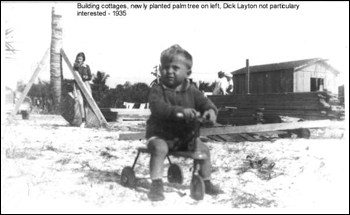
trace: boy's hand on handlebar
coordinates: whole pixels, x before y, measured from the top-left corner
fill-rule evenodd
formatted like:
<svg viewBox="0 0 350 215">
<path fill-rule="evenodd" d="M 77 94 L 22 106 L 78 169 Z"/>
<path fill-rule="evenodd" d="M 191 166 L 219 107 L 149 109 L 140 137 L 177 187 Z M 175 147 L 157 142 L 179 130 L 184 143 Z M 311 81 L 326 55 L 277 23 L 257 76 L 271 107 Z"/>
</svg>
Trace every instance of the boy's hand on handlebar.
<svg viewBox="0 0 350 215">
<path fill-rule="evenodd" d="M 191 121 L 195 119 L 196 118 L 198 113 L 197 112 L 195 109 L 189 108 L 185 108 L 183 111 L 184 115 L 184 119 L 187 121 Z"/>
<path fill-rule="evenodd" d="M 203 118 L 207 119 L 213 122 L 213 123 L 217 123 L 216 122 L 217 117 L 214 110 L 212 109 L 210 109 L 206 111 L 203 113 Z"/>
</svg>

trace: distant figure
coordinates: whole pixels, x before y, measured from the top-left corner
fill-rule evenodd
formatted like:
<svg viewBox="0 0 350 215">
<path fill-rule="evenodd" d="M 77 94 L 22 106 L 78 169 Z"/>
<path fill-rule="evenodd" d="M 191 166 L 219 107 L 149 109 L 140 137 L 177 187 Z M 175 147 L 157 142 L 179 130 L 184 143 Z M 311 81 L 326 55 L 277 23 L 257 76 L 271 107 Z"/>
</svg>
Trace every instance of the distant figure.
<svg viewBox="0 0 350 215">
<path fill-rule="evenodd" d="M 91 96 L 91 88 L 89 82 L 92 78 L 91 71 L 89 65 L 85 64 L 85 59 L 86 61 L 85 54 L 81 52 L 77 54 L 73 69 L 78 72 L 84 84 L 88 90 Z M 87 111 L 86 98 L 84 97 L 82 92 L 77 83 L 78 82 L 75 82 L 73 91 L 73 94 L 78 101 L 80 105 L 80 110 L 82 118 L 82 123 L 80 127 L 85 127 L 86 121 L 86 115 Z"/>
<path fill-rule="evenodd" d="M 225 72 L 220 71 L 219 73 L 218 71 L 218 78 L 215 82 L 215 87 L 213 91 L 213 95 L 224 95 L 231 94 L 233 91 L 233 84 L 232 79 L 230 75 L 223 73 Z"/>
</svg>

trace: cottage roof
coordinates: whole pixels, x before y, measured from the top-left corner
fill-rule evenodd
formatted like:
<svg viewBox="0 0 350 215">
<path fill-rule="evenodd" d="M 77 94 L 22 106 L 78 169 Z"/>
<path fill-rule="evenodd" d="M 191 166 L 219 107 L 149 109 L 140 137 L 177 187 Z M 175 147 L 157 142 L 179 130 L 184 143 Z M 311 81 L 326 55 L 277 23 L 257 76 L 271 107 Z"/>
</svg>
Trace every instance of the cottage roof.
<svg viewBox="0 0 350 215">
<path fill-rule="evenodd" d="M 325 65 L 330 71 L 336 74 L 339 74 L 339 72 L 328 64 L 326 59 L 316 58 L 311 58 L 313 59 L 308 59 L 293 61 L 276 63 L 261 65 L 251 66 L 249 67 L 250 71 L 250 73 L 260 72 L 275 71 L 281 70 L 294 69 L 294 71 L 307 67 L 316 63 L 320 63 Z M 232 72 L 232 76 L 233 75 L 243 74 L 246 73 L 246 67 L 242 68 Z"/>
</svg>

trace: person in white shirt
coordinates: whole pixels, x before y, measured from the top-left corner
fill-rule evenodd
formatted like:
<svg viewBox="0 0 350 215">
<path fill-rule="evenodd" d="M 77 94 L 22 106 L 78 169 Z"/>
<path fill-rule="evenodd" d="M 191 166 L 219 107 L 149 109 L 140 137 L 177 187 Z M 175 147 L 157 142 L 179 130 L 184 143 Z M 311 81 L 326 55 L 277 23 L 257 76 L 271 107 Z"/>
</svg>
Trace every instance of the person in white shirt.
<svg viewBox="0 0 350 215">
<path fill-rule="evenodd" d="M 232 93 L 233 91 L 233 84 L 232 79 L 230 75 L 223 73 L 225 72 L 220 71 L 219 73 L 218 71 L 218 78 L 215 82 L 215 87 L 213 91 L 213 95 L 227 95 Z"/>
</svg>

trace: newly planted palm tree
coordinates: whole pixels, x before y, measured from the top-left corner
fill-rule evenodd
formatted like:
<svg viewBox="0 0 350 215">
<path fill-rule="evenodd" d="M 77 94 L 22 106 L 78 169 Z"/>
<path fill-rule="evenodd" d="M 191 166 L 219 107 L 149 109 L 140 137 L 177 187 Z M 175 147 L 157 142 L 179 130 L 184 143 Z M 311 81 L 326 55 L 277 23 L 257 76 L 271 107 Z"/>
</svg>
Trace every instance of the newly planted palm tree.
<svg viewBox="0 0 350 215">
<path fill-rule="evenodd" d="M 61 62 L 62 62 L 61 58 L 60 51 L 62 47 L 62 33 L 61 18 L 62 16 L 58 14 L 55 8 L 54 6 L 52 9 L 52 25 L 51 23 L 52 29 L 51 43 L 50 52 L 50 75 L 51 91 L 53 99 L 55 112 L 57 113 L 61 98 L 62 82 L 62 72 L 61 68 L 62 68 Z"/>
</svg>

